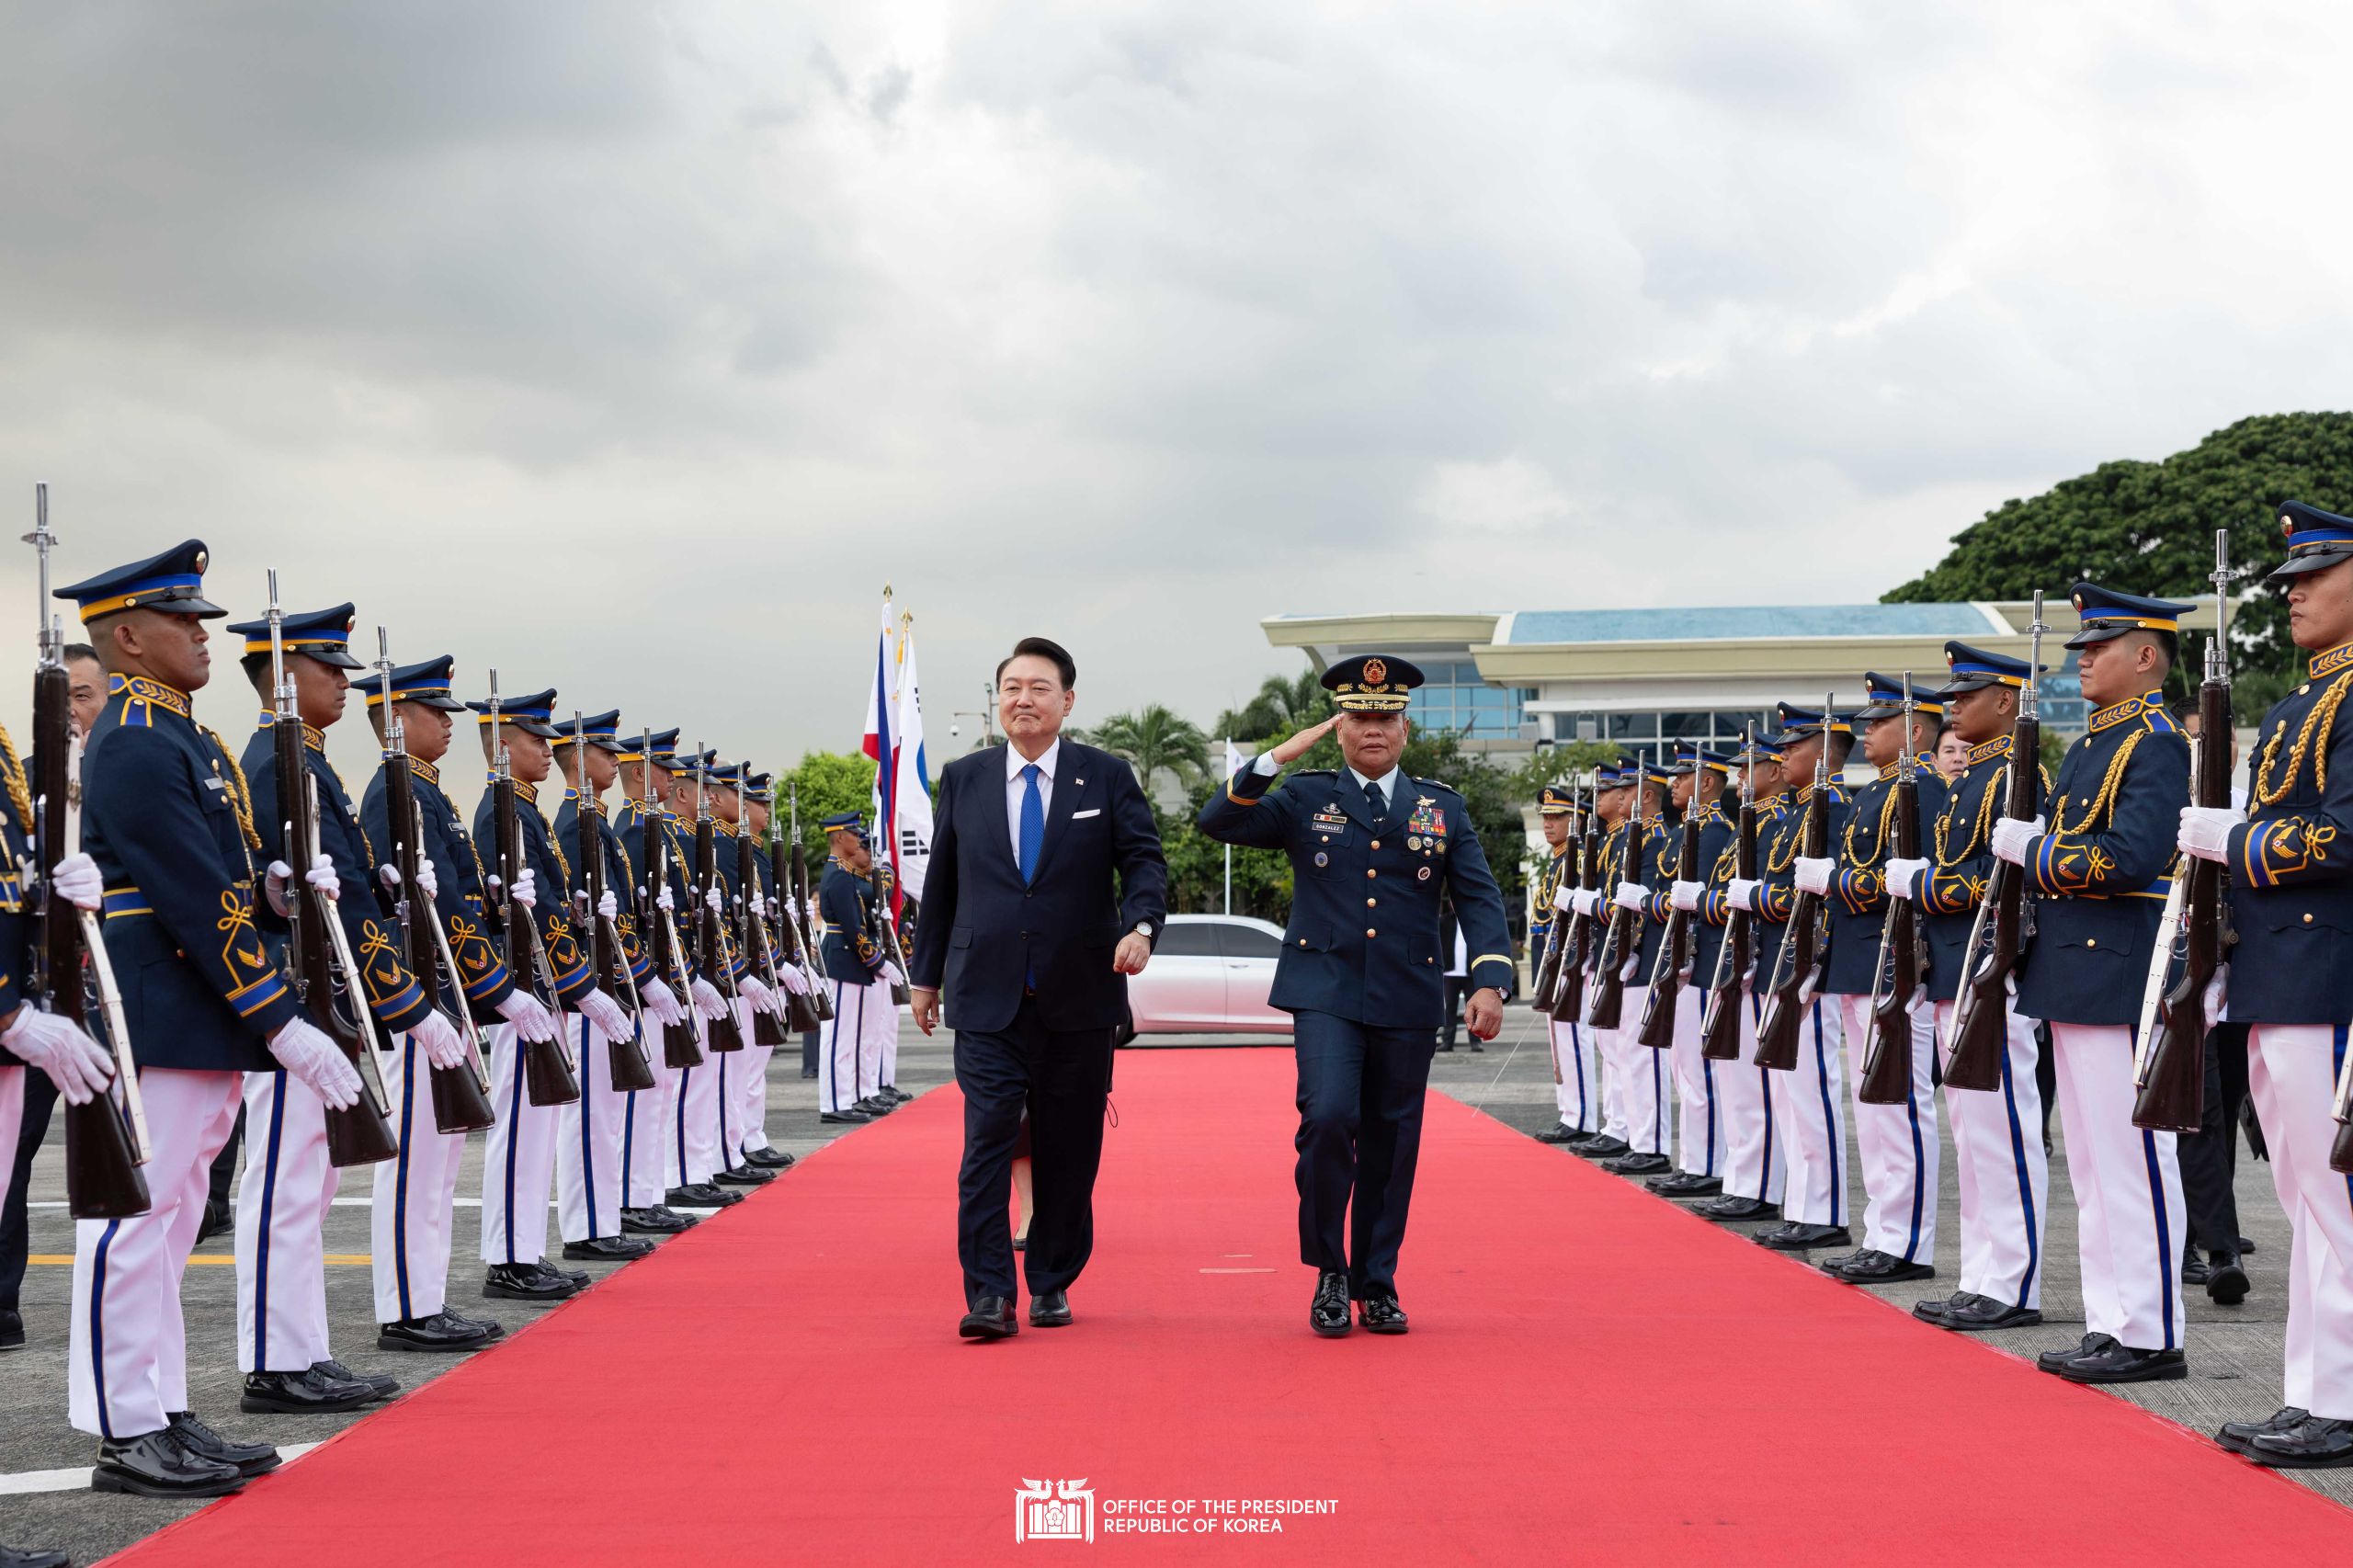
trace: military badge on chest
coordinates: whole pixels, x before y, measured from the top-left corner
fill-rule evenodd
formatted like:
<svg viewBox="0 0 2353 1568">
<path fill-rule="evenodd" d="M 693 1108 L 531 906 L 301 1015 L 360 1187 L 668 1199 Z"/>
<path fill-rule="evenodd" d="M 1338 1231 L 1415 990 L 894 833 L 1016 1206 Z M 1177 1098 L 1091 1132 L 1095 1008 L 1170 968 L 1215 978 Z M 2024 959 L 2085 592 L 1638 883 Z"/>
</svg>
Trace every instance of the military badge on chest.
<svg viewBox="0 0 2353 1568">
<path fill-rule="evenodd" d="M 1418 796 L 1406 824 L 1408 849 L 1427 856 L 1446 854 L 1448 846 L 1446 816 L 1433 798 Z"/>
</svg>

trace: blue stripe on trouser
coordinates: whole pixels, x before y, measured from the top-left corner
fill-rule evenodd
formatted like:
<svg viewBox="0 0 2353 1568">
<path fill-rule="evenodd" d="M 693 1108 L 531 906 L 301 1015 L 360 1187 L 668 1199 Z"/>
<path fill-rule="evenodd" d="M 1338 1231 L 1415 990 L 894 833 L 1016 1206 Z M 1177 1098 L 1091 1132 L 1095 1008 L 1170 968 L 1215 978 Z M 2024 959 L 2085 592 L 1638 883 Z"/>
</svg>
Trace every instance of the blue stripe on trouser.
<svg viewBox="0 0 2353 1568">
<path fill-rule="evenodd" d="M 101 1436 L 109 1441 L 115 1438 L 108 1415 L 108 1402 L 106 1386 L 103 1303 L 106 1290 L 108 1259 L 111 1243 L 119 1232 L 121 1221 L 110 1221 L 94 1250 L 92 1290 L 90 1307 L 90 1359 Z"/>
<path fill-rule="evenodd" d="M 728 1108 L 729 1088 L 726 1071 L 730 1055 L 721 1054 L 718 1063 L 718 1086 L 719 1142 L 722 1170 L 734 1170 L 738 1165 L 737 1152 L 732 1147 L 728 1127 Z"/>
<path fill-rule="evenodd" d="M 1716 1098 L 1712 1073 L 1712 1062 L 1704 1057 L 1701 1060 L 1706 1097 L 1706 1148 L 1702 1176 L 1716 1176 L 1715 1156 L 1717 1140 Z"/>
<path fill-rule="evenodd" d="M 843 990 L 841 982 L 835 979 L 832 983 L 834 989 L 834 1004 L 831 1032 L 827 1040 L 825 1051 L 825 1098 L 832 1109 L 837 1111 L 842 1108 L 835 1074 L 839 1035 L 843 1020 Z"/>
<path fill-rule="evenodd" d="M 517 1179 L 526 1073 L 523 1057 L 524 1046 L 518 1032 L 511 1041 L 512 1050 L 510 1058 L 513 1080 L 505 1174 L 505 1212 L 503 1218 L 506 1263 L 515 1263 L 515 1216 Z"/>
<path fill-rule="evenodd" d="M 687 1149 L 685 1136 L 686 1108 L 694 1067 L 679 1069 L 676 1104 L 675 1127 L 678 1180 L 682 1187 L 693 1181 L 687 1166 Z"/>
<path fill-rule="evenodd" d="M 2020 1282 L 2017 1305 L 2023 1310 L 2031 1295 L 2031 1287 L 2039 1267 L 2040 1235 L 2023 1133 L 2017 1107 L 2006 1035 L 2001 1058 L 2001 1077 L 2020 1198 L 2029 1256 L 2027 1267 Z"/>
<path fill-rule="evenodd" d="M 639 1091 L 631 1091 L 626 1095 L 623 1111 L 623 1137 L 620 1153 L 620 1204 L 625 1209 L 631 1206 L 634 1177 L 633 1165 L 634 1115 Z"/>
<path fill-rule="evenodd" d="M 1770 1177 L 1775 1124 L 1772 1096 L 1773 1071 L 1763 1067 L 1756 1067 L 1764 1105 L 1764 1130 L 1765 1139 L 1760 1175 L 1759 1199 L 1763 1199 L 1769 1194 Z M 1762 999 L 1752 994 L 1752 1041 L 1754 1038 L 1754 1026 L 1761 1025 Z"/>
<path fill-rule="evenodd" d="M 2158 1274 L 2158 1292 L 2165 1339 L 2162 1348 L 2170 1349 L 2177 1347 L 2172 1296 L 2177 1261 L 2170 1241 L 2165 1189 L 2153 1131 L 2143 1131 L 2144 1161 L 2150 1187 L 2156 1236 L 2155 1258 Z"/>
<path fill-rule="evenodd" d="M 1591 1117 L 1591 1108 L 1588 1103 L 1586 1080 L 1583 1069 L 1582 1047 L 1576 1033 L 1577 1025 L 1573 1023 L 1569 1026 L 1572 1060 L 1574 1063 L 1579 1128 Z"/>
<path fill-rule="evenodd" d="M 1649 1051 L 1654 1071 L 1654 1137 L 1659 1152 L 1663 1153 L 1670 1144 L 1667 1117 L 1669 1096 L 1665 1081 L 1664 1058 L 1666 1051 Z"/>
<path fill-rule="evenodd" d="M 1825 1140 L 1830 1158 L 1830 1223 L 1835 1226 L 1842 1223 L 1844 1187 L 1842 1166 L 1843 1150 L 1828 1087 L 1826 1062 L 1822 1026 L 1822 1002 L 1818 997 L 1811 1006 L 1817 1073 L 1817 1088 L 1823 1109 Z"/>
<path fill-rule="evenodd" d="M 1904 1258 L 1906 1263 L 1915 1261 L 1921 1239 L 1925 1203 L 1925 1149 L 1915 1089 L 1912 1080 L 1907 1078 L 1905 1104 L 1914 1155 L 1912 1180 L 1914 1191 L 1909 1236 Z"/>
<path fill-rule="evenodd" d="M 254 1370 L 270 1370 L 267 1356 L 267 1332 L 269 1314 L 268 1306 L 269 1237 L 274 1210 L 275 1186 L 282 1139 L 287 1075 L 283 1069 L 273 1074 L 272 1110 L 266 1148 L 264 1179 L 260 1201 L 257 1233 L 255 1294 Z"/>
<path fill-rule="evenodd" d="M 2332 1065 L 2337 1076 L 2341 1079 L 2347 1048 L 2348 1026 L 2341 1024 L 2335 1027 Z M 2347 1174 L 2346 1183 L 2348 1204 L 2353 1204 L 2353 1174 Z"/>
<path fill-rule="evenodd" d="M 600 1235 L 595 1201 L 596 1184 L 592 1136 L 595 1095 L 590 1081 L 592 1071 L 589 1054 L 591 1045 L 590 1027 L 584 1018 L 581 1030 L 582 1049 L 581 1074 L 582 1091 L 579 1114 L 581 1131 L 582 1185 L 588 1238 L 595 1239 Z"/>
<path fill-rule="evenodd" d="M 402 1127 L 397 1157 L 394 1209 L 392 1229 L 396 1288 L 403 1322 L 414 1317 L 409 1279 L 406 1222 L 411 1149 L 415 1129 L 415 1108 L 416 1051 L 413 1035 L 404 1038 Z"/>
</svg>

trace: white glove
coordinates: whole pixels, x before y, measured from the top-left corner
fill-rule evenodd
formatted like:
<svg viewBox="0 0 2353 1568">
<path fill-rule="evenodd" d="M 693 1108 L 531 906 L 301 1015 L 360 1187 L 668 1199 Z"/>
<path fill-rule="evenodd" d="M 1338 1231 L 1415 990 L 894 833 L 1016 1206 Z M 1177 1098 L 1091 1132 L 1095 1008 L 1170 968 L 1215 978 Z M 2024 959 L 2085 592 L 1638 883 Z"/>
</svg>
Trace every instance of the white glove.
<svg viewBox="0 0 2353 1568">
<path fill-rule="evenodd" d="M 617 922 L 619 917 L 618 899 L 615 892 L 608 888 L 603 894 L 597 905 L 597 913 L 606 920 Z"/>
<path fill-rule="evenodd" d="M 685 1021 L 685 1015 L 677 997 L 667 985 L 658 980 L 650 978 L 640 985 L 639 992 L 641 1002 L 644 1009 L 658 1024 L 674 1027 Z"/>
<path fill-rule="evenodd" d="M 655 905 L 658 909 L 667 912 L 675 912 L 675 900 L 673 891 L 666 883 L 659 892 L 654 901 Z"/>
<path fill-rule="evenodd" d="M 526 866 L 518 871 L 509 894 L 513 901 L 520 903 L 528 910 L 535 910 L 537 899 L 535 872 Z"/>
<path fill-rule="evenodd" d="M 330 856 L 322 851 L 315 858 L 304 875 L 304 881 L 328 900 L 339 901 L 341 891 L 340 876 Z"/>
<path fill-rule="evenodd" d="M 2202 1000 L 2204 1019 L 2209 1029 L 2225 1020 L 2227 1005 L 2229 965 L 2219 965 L 2205 989 Z"/>
<path fill-rule="evenodd" d="M 583 1018 L 608 1040 L 632 1039 L 634 1028 L 625 1010 L 613 999 L 598 990 L 592 988 L 582 996 L 577 1008 Z"/>
<path fill-rule="evenodd" d="M 1611 902 L 1618 907 L 1636 911 L 1646 909 L 1649 893 L 1642 884 L 1627 881 L 1619 883 Z"/>
<path fill-rule="evenodd" d="M 896 963 L 885 960 L 881 967 L 881 977 L 893 986 L 903 986 L 906 984 L 905 975 Z"/>
<path fill-rule="evenodd" d="M 1688 913 L 1696 912 L 1706 891 L 1705 883 L 1678 880 L 1673 882 L 1670 891 L 1670 904 L 1673 909 Z"/>
<path fill-rule="evenodd" d="M 808 979 L 797 964 L 787 963 L 778 970 L 778 981 L 786 992 L 793 995 L 807 995 L 811 990 Z"/>
<path fill-rule="evenodd" d="M 747 975 L 739 983 L 739 994 L 750 1002 L 755 1009 L 775 1017 L 781 1017 L 783 1011 L 781 1001 L 770 988 L 756 977 Z"/>
<path fill-rule="evenodd" d="M 51 887 L 53 892 L 79 908 L 95 911 L 100 908 L 103 901 L 103 881 L 90 855 L 77 851 L 58 862 L 51 871 Z"/>
<path fill-rule="evenodd" d="M 457 1068 L 466 1061 L 464 1040 L 458 1028 L 437 1007 L 431 1010 L 412 1032 L 413 1037 L 433 1068 L 446 1070 Z"/>
<path fill-rule="evenodd" d="M 1726 892 L 1727 900 L 1731 906 L 1754 914 L 1759 911 L 1758 895 L 1763 884 L 1759 881 L 1734 877 L 1728 881 Z"/>
<path fill-rule="evenodd" d="M 725 912 L 723 895 L 720 888 L 715 885 L 704 891 L 703 903 L 714 914 L 723 915 Z"/>
<path fill-rule="evenodd" d="M 696 1010 L 708 1020 L 716 1021 L 727 1016 L 727 1006 L 724 999 L 711 983 L 699 977 L 691 983 L 690 995 Z"/>
<path fill-rule="evenodd" d="M 2219 863 L 2225 862 L 2230 832 L 2242 819 L 2230 809 L 2190 806 L 2181 809 L 2177 845 L 2181 850 L 2197 858 Z"/>
<path fill-rule="evenodd" d="M 1552 901 L 1552 907 L 1556 910 L 1566 911 L 1574 908 L 1577 887 L 1564 880 L 1556 890 Z"/>
<path fill-rule="evenodd" d="M 765 918 L 773 923 L 781 920 L 781 906 L 773 896 L 762 899 L 762 908 Z"/>
<path fill-rule="evenodd" d="M 0 1044 L 28 1064 L 40 1069 L 72 1105 L 86 1104 L 103 1091 L 114 1074 L 112 1056 L 82 1028 L 65 1018 L 26 1005 L 19 1006 L 5 1032 L 0 1032 Z"/>
<path fill-rule="evenodd" d="M 501 1017 L 515 1026 L 519 1038 L 525 1040 L 538 1041 L 554 1039 L 556 1034 L 554 1020 L 546 1008 L 536 998 L 518 987 L 511 991 L 508 995 L 495 1009 Z"/>
<path fill-rule="evenodd" d="M 2031 823 L 2006 817 L 1997 819 L 1992 828 L 1990 845 L 1992 852 L 1997 859 L 2015 865 L 2022 865 L 2025 855 L 2034 839 L 2047 831 L 2046 818 L 2039 814 Z"/>
<path fill-rule="evenodd" d="M 1812 894 L 1820 895 L 1827 893 L 1830 879 L 1836 868 L 1836 861 L 1832 858 L 1798 857 L 1793 860 L 1793 883 L 1798 890 Z"/>
<path fill-rule="evenodd" d="M 1917 901 L 1923 890 L 1922 877 L 1931 869 L 1928 860 L 1891 858 L 1885 865 L 1886 890 L 1891 896 Z"/>
<path fill-rule="evenodd" d="M 417 882 L 428 902 L 438 900 L 438 875 L 434 864 L 428 857 L 420 859 L 416 876 Z"/>
<path fill-rule="evenodd" d="M 273 859 L 267 868 L 264 881 L 264 891 L 271 909 L 282 919 L 290 915 L 291 907 L 287 899 L 285 891 L 286 883 L 293 875 L 291 868 L 285 861 Z"/>
<path fill-rule="evenodd" d="M 332 1040 L 316 1027 L 299 1017 L 284 1025 L 267 1043 L 271 1053 L 290 1074 L 313 1090 L 331 1111 L 347 1108 L 358 1101 L 361 1088 L 361 1077 Z"/>
<path fill-rule="evenodd" d="M 1603 905 L 1603 898 L 1598 890 L 1574 890 L 1571 906 L 1574 912 L 1589 919 L 1597 916 Z"/>
</svg>

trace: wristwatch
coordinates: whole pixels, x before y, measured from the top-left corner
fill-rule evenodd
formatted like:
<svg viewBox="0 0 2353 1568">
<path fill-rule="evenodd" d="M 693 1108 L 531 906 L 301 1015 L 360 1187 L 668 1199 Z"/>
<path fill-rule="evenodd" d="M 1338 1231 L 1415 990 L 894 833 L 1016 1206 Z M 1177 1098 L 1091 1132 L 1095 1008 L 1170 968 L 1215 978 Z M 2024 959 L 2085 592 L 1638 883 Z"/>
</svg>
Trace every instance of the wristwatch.
<svg viewBox="0 0 2353 1568">
<path fill-rule="evenodd" d="M 1132 928 L 1133 934 L 1145 937 L 1148 941 L 1152 938 L 1154 929 L 1151 921 L 1139 921 Z"/>
</svg>

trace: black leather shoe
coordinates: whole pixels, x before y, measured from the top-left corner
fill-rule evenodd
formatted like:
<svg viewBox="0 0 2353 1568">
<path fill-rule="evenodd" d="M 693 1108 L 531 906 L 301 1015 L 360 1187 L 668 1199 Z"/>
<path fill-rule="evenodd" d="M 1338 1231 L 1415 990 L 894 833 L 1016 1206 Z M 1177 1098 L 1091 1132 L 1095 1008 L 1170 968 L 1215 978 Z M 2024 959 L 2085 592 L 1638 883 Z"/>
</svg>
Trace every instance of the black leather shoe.
<svg viewBox="0 0 2353 1568">
<path fill-rule="evenodd" d="M 460 1353 L 480 1349 L 495 1341 L 496 1335 L 483 1333 L 472 1325 L 474 1320 L 460 1320 L 446 1312 L 380 1324 L 378 1349 L 388 1351 Z"/>
<path fill-rule="evenodd" d="M 1847 1227 L 1787 1221 L 1779 1228 L 1752 1235 L 1751 1239 L 1757 1244 L 1776 1251 L 1793 1252 L 1853 1244 L 1851 1235 Z"/>
<path fill-rule="evenodd" d="M 2290 1429 L 2256 1435 L 2242 1451 L 2254 1461 L 2273 1468 L 2309 1469 L 2353 1467 L 2353 1421 L 2313 1416 Z"/>
<path fill-rule="evenodd" d="M 671 1189 L 665 1196 L 667 1204 L 672 1207 L 711 1208 L 724 1208 L 742 1202 L 745 1195 L 726 1190 L 710 1183 L 698 1183 Z"/>
<path fill-rule="evenodd" d="M 503 1325 L 494 1319 L 472 1317 L 445 1306 L 441 1316 L 462 1332 L 480 1335 L 494 1343 L 506 1337 Z"/>
<path fill-rule="evenodd" d="M 1376 1291 L 1364 1297 L 1358 1303 L 1358 1316 L 1368 1333 L 1386 1335 L 1401 1335 L 1409 1331 L 1407 1315 L 1392 1291 Z"/>
<path fill-rule="evenodd" d="M 813 1070 L 802 1070 L 800 1075 L 803 1080 L 813 1080 L 818 1077 L 819 1074 Z"/>
<path fill-rule="evenodd" d="M 896 1102 L 871 1096 L 856 1102 L 856 1108 L 863 1110 L 872 1117 L 878 1117 L 889 1114 L 896 1108 Z"/>
<path fill-rule="evenodd" d="M 1948 1298 L 1917 1301 L 1912 1310 L 1912 1315 L 1922 1321 L 1944 1326 L 1949 1314 L 1956 1307 L 1968 1301 L 1975 1299 L 1963 1292 L 1956 1291 Z"/>
<path fill-rule="evenodd" d="M 1040 1328 L 1069 1325 L 1074 1321 L 1066 1292 L 1058 1290 L 1032 1298 L 1028 1316 L 1031 1326 Z"/>
<path fill-rule="evenodd" d="M 2188 1374 L 2185 1353 L 2179 1349 L 2141 1350 L 2114 1342 L 2065 1360 L 2052 1370 L 2059 1376 L 2078 1383 L 2101 1384 L 2187 1380 Z"/>
<path fill-rule="evenodd" d="M 2220 1305 L 2234 1306 L 2244 1301 L 2251 1290 L 2251 1283 L 2235 1253 L 2213 1253 L 2209 1257 L 2207 1277 L 2203 1282 L 2210 1300 Z"/>
<path fill-rule="evenodd" d="M 227 1205 L 207 1200 L 197 1233 L 195 1244 L 201 1244 L 213 1236 L 227 1233 L 233 1230 L 234 1221 L 233 1213 Z"/>
<path fill-rule="evenodd" d="M 1314 1334 L 1325 1337 L 1343 1336 L 1349 1333 L 1351 1325 L 1348 1280 L 1345 1271 L 1321 1270 L 1311 1305 L 1310 1322 Z"/>
<path fill-rule="evenodd" d="M 662 1204 L 647 1208 L 624 1210 L 621 1214 L 623 1234 L 671 1235 L 684 1232 L 699 1222 L 699 1217 L 680 1214 Z"/>
<path fill-rule="evenodd" d="M 239 1410 L 250 1414 L 332 1414 L 358 1409 L 379 1402 L 372 1387 L 365 1382 L 329 1376 L 315 1366 L 301 1371 L 258 1371 L 245 1375 Z"/>
<path fill-rule="evenodd" d="M 835 1111 L 821 1112 L 819 1119 L 822 1123 L 861 1124 L 874 1119 L 873 1116 L 862 1109 L 854 1107 L 848 1109 Z"/>
<path fill-rule="evenodd" d="M 1651 1179 L 1644 1184 L 1649 1190 L 1663 1197 L 1683 1199 L 1713 1197 L 1722 1194 L 1721 1177 L 1679 1172 L 1669 1176 Z"/>
<path fill-rule="evenodd" d="M 0 1568 L 70 1568 L 70 1557 L 62 1551 L 12 1548 L 0 1544 Z"/>
<path fill-rule="evenodd" d="M 1022 1234 L 1016 1234 L 1012 1240 L 1012 1249 L 1017 1252 L 1026 1252 L 1027 1237 Z"/>
<path fill-rule="evenodd" d="M 1941 1326 L 1959 1331 L 1988 1331 L 2040 1325 L 2043 1316 L 2038 1309 L 2027 1308 L 1978 1294 L 1966 1294 L 1949 1304 L 1943 1315 L 1934 1320 Z"/>
<path fill-rule="evenodd" d="M 1552 1144 L 1566 1144 L 1585 1135 L 1563 1122 L 1556 1122 L 1553 1126 L 1533 1135 L 1538 1142 Z"/>
<path fill-rule="evenodd" d="M 2037 1364 L 2040 1369 L 2056 1374 L 2067 1362 L 2080 1358 L 2100 1353 L 2120 1343 L 2110 1335 L 2096 1333 L 2086 1333 L 2076 1346 L 2040 1352 L 2037 1357 Z"/>
<path fill-rule="evenodd" d="M 594 1277 L 586 1272 L 554 1269 L 542 1259 L 527 1267 L 542 1277 L 568 1284 L 575 1292 L 586 1289 L 594 1280 Z"/>
<path fill-rule="evenodd" d="M 654 1243 L 620 1237 L 605 1236 L 564 1243 L 562 1256 L 568 1259 L 611 1262 L 628 1262 L 645 1256 L 654 1250 Z"/>
<path fill-rule="evenodd" d="M 333 1358 L 314 1364 L 313 1369 L 333 1378 L 360 1382 L 369 1387 L 376 1402 L 388 1401 L 400 1391 L 399 1380 L 388 1375 L 361 1373 Z"/>
<path fill-rule="evenodd" d="M 1450 1053 L 1454 1051 L 1455 1048 L 1452 1044 L 1441 1042 L 1435 1047 L 1435 1053 Z"/>
<path fill-rule="evenodd" d="M 101 1441 L 90 1484 L 93 1491 L 170 1499 L 216 1497 L 241 1490 L 245 1477 L 236 1465 L 207 1458 L 183 1445 L 170 1427 L 128 1439 Z"/>
<path fill-rule="evenodd" d="M 2310 1412 L 2301 1407 L 2284 1407 L 2265 1421 L 2225 1423 L 2216 1433 L 2216 1441 L 2225 1449 L 2244 1454 L 2251 1438 L 2262 1434 L 2286 1431 L 2300 1426 L 2310 1418 Z"/>
<path fill-rule="evenodd" d="M 885 1098 L 894 1104 L 903 1104 L 915 1097 L 893 1085 L 885 1085 L 878 1092 L 878 1097 Z"/>
<path fill-rule="evenodd" d="M 248 1478 L 275 1471 L 282 1461 L 276 1449 L 268 1444 L 236 1442 L 214 1431 L 193 1415 L 191 1412 L 168 1413 L 169 1431 L 183 1449 L 214 1462 L 233 1466 L 244 1476 Z"/>
<path fill-rule="evenodd" d="M 763 1187 L 778 1179 L 775 1172 L 757 1168 L 747 1165 L 719 1172 L 714 1176 L 714 1182 L 726 1187 L 749 1188 Z"/>
<path fill-rule="evenodd" d="M 1721 1222 L 1741 1222 L 1778 1219 L 1780 1214 L 1779 1205 L 1763 1199 L 1728 1195 L 1696 1205 L 1691 1211 L 1704 1218 Z"/>
<path fill-rule="evenodd" d="M 1631 1146 L 1621 1140 L 1604 1134 L 1600 1134 L 1579 1145 L 1573 1145 L 1574 1152 L 1584 1157 L 1598 1160 L 1605 1160 L 1622 1156 L 1631 1152 Z"/>
<path fill-rule="evenodd" d="M 482 1293 L 485 1298 L 506 1299 L 538 1302 L 551 1302 L 564 1300 L 575 1293 L 575 1288 L 568 1278 L 550 1276 L 529 1265 L 494 1265 L 487 1269 Z"/>
<path fill-rule="evenodd" d="M 1863 1249 L 1845 1257 L 1824 1260 L 1819 1265 L 1824 1272 L 1846 1282 L 1861 1285 L 1879 1285 L 1934 1278 L 1936 1272 L 1932 1265 L 1908 1260 L 1874 1249 Z"/>
<path fill-rule="evenodd" d="M 1631 1152 L 1602 1162 L 1603 1169 L 1624 1176 L 1643 1176 L 1670 1169 L 1671 1163 L 1664 1153 Z"/>
<path fill-rule="evenodd" d="M 759 1169 L 777 1171 L 788 1169 L 795 1163 L 793 1155 L 771 1146 L 764 1146 L 745 1152 L 744 1157 L 748 1164 Z"/>
<path fill-rule="evenodd" d="M 2181 1269 L 2181 1282 L 2188 1286 L 2205 1286 L 2211 1276 L 2208 1263 L 2193 1250 L 2186 1255 Z"/>
<path fill-rule="evenodd" d="M 959 1336 L 968 1339 L 994 1340 L 1011 1337 L 1018 1332 L 1018 1325 L 1013 1302 L 1009 1298 L 990 1296 L 978 1299 L 960 1322 Z"/>
<path fill-rule="evenodd" d="M 0 1352 L 22 1348 L 26 1343 L 26 1335 L 20 1314 L 15 1311 L 0 1311 Z"/>
</svg>

